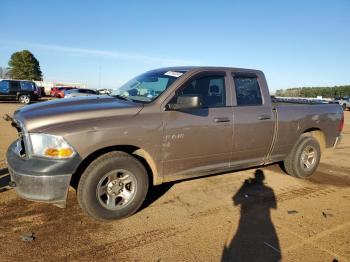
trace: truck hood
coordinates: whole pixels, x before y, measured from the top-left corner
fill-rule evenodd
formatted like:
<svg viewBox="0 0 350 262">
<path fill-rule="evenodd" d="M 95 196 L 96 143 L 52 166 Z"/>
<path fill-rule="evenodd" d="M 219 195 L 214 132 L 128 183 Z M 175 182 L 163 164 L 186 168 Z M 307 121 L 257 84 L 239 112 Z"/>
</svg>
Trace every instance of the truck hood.
<svg viewBox="0 0 350 262">
<path fill-rule="evenodd" d="M 40 132 L 54 125 L 64 125 L 73 122 L 114 117 L 124 115 L 128 115 L 132 116 L 138 113 L 143 107 L 144 105 L 122 100 L 108 96 L 86 96 L 82 97 L 78 97 L 65 99 L 59 99 L 51 101 L 35 103 L 24 107 L 14 112 L 14 118 L 23 124 L 28 132 Z"/>
</svg>

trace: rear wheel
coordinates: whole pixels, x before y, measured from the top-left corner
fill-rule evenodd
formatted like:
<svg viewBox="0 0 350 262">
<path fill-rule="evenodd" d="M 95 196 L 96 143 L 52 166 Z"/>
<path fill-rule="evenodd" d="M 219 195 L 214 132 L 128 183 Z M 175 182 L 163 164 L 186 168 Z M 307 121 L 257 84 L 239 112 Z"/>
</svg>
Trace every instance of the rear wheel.
<svg viewBox="0 0 350 262">
<path fill-rule="evenodd" d="M 29 104 L 30 102 L 31 101 L 29 96 L 27 95 L 20 95 L 18 99 L 19 102 L 23 104 Z"/>
<path fill-rule="evenodd" d="M 92 162 L 83 174 L 79 182 L 78 189 L 78 200 L 80 205 L 88 214 L 97 219 L 104 220 L 114 220 L 129 216 L 136 212 L 144 201 L 149 187 L 149 183 L 146 169 L 135 157 L 123 152 L 111 152 L 101 156 Z"/>
<path fill-rule="evenodd" d="M 303 135 L 299 140 L 283 163 L 286 171 L 288 174 L 296 177 L 306 179 L 313 175 L 318 166 L 320 160 L 321 154 L 320 146 L 317 140 L 311 136 Z"/>
</svg>

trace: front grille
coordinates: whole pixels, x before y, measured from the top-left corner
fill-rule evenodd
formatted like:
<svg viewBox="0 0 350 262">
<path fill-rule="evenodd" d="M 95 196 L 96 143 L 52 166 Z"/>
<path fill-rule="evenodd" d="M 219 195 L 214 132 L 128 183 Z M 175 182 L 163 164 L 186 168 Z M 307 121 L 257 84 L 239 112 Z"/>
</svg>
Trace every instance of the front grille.
<svg viewBox="0 0 350 262">
<path fill-rule="evenodd" d="M 17 147 L 19 147 L 18 150 L 19 155 L 22 157 L 24 157 L 26 154 L 25 147 L 25 143 L 23 137 L 24 136 L 20 136 L 19 141 L 18 139 L 19 143 L 18 145 L 17 143 Z"/>
</svg>

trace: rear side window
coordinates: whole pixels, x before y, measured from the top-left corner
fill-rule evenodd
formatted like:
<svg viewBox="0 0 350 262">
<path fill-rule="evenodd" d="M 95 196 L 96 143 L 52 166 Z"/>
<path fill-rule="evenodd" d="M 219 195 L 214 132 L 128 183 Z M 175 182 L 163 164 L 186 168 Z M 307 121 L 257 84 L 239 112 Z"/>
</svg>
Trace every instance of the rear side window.
<svg viewBox="0 0 350 262">
<path fill-rule="evenodd" d="M 34 84 L 31 82 L 23 82 L 25 81 L 21 82 L 21 89 L 27 91 L 32 91 L 36 88 L 34 88 Z"/>
<path fill-rule="evenodd" d="M 256 76 L 234 76 L 235 92 L 236 90 L 237 105 L 240 106 L 251 106 L 262 105 L 262 98 L 260 89 L 257 78 Z"/>
<path fill-rule="evenodd" d="M 0 91 L 4 92 L 8 90 L 9 88 L 9 86 L 8 81 L 0 81 Z"/>
</svg>

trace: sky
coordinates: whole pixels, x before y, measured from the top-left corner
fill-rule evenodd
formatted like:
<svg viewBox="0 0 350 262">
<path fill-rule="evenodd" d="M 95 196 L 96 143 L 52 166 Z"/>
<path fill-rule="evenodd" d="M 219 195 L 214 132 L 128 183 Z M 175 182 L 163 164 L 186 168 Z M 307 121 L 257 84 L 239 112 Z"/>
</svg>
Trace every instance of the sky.
<svg viewBox="0 0 350 262">
<path fill-rule="evenodd" d="M 25 49 L 30 50 L 39 61 L 46 81 L 84 82 L 89 88 L 115 88 L 136 75 L 155 68 L 180 65 L 225 66 L 258 69 L 264 71 L 271 90 L 305 86 L 329 86 L 350 84 L 350 0 L 344 0 L 304 0 L 276 1 L 271 0 L 259 1 L 248 0 L 212 1 L 199 0 L 157 1 L 148 0 L 142 1 L 109 1 L 105 0 L 95 1 L 82 0 L 38 1 L 1 0 L 0 66 L 7 66 L 12 53 Z"/>
</svg>

